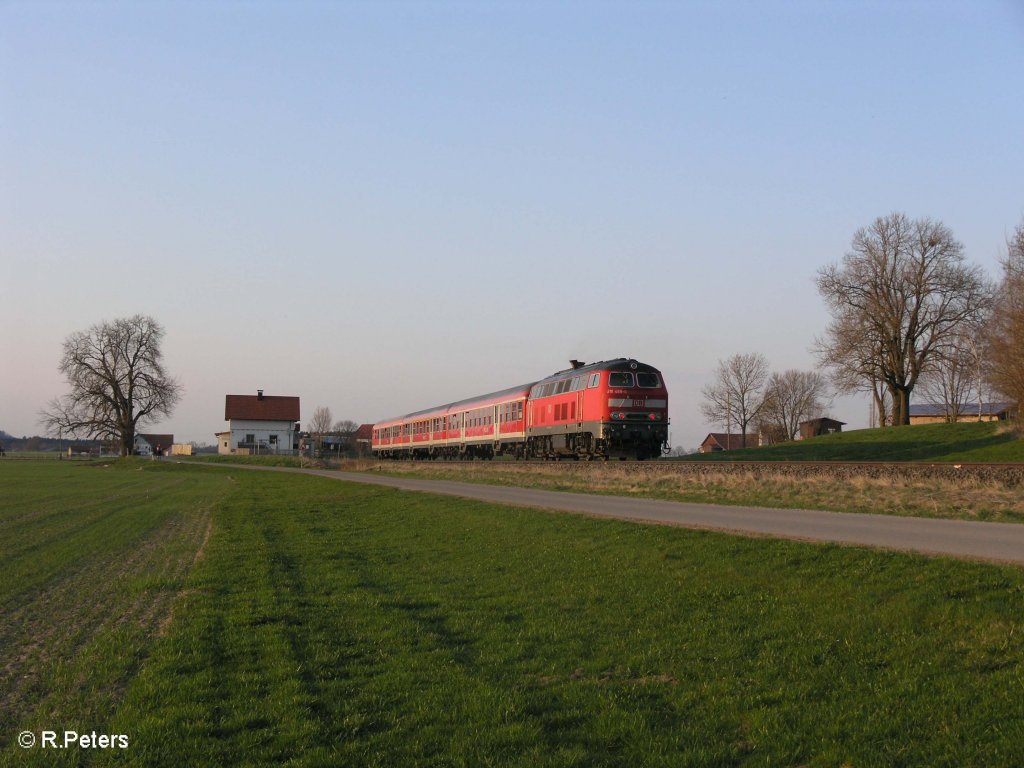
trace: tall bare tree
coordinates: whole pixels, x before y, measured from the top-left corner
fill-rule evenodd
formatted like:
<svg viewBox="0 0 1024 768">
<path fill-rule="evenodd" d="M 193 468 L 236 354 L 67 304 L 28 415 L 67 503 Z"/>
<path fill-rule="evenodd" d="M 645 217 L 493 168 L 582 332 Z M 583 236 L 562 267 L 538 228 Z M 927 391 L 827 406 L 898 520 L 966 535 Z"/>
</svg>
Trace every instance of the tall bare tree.
<svg viewBox="0 0 1024 768">
<path fill-rule="evenodd" d="M 986 338 L 986 378 L 999 393 L 1015 402 L 1019 408 L 1024 407 L 1024 221 L 1021 221 L 1009 243 L 1008 256 L 1004 263 L 1004 273 L 996 294 Z"/>
<path fill-rule="evenodd" d="M 771 428 L 772 432 L 787 440 L 795 439 L 801 422 L 822 415 L 825 407 L 824 400 L 828 395 L 827 379 L 818 372 L 791 369 L 781 373 L 773 373 L 766 386 L 763 405 L 760 414 L 762 422 Z"/>
<path fill-rule="evenodd" d="M 122 456 L 134 453 L 135 436 L 139 428 L 170 416 L 183 391 L 182 385 L 164 370 L 161 346 L 165 331 L 153 318 L 141 314 L 95 325 L 85 331 L 73 333 L 65 340 L 59 370 L 64 374 L 72 390 L 64 397 L 53 400 L 40 414 L 41 422 L 51 434 L 116 441 Z"/>
<path fill-rule="evenodd" d="M 903 213 L 892 213 L 857 231 L 842 263 L 827 266 L 818 272 L 817 288 L 834 315 L 825 340 L 818 343 L 822 363 L 855 378 L 877 379 L 884 383 L 892 398 L 893 424 L 908 424 L 911 392 L 939 348 L 966 323 L 978 321 L 991 302 L 991 290 L 979 267 L 965 264 L 963 248 L 946 226 L 929 218 L 911 220 Z"/>
<path fill-rule="evenodd" d="M 331 431 L 333 421 L 333 417 L 329 407 L 323 406 L 318 406 L 314 411 L 311 419 L 308 425 L 309 432 L 313 436 L 317 449 L 322 449 L 323 438 Z"/>
<path fill-rule="evenodd" d="M 710 424 L 725 424 L 728 431 L 734 426 L 741 436 L 741 446 L 746 447 L 747 430 L 757 417 L 763 405 L 762 395 L 768 376 L 768 362 L 760 353 L 736 354 L 726 360 L 719 362 L 714 381 L 702 390 L 704 401 L 701 406 L 702 414 Z"/>
</svg>

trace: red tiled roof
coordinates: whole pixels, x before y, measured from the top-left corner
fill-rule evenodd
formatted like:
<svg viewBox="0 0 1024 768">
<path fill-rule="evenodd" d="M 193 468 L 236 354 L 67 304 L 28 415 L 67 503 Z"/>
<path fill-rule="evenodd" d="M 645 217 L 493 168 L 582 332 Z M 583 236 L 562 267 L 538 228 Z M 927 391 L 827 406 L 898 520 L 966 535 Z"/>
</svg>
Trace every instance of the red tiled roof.
<svg viewBox="0 0 1024 768">
<path fill-rule="evenodd" d="M 300 398 L 289 396 L 265 396 L 261 398 L 256 395 L 226 395 L 225 414 L 225 420 L 243 420 L 298 421 L 300 417 Z"/>
</svg>

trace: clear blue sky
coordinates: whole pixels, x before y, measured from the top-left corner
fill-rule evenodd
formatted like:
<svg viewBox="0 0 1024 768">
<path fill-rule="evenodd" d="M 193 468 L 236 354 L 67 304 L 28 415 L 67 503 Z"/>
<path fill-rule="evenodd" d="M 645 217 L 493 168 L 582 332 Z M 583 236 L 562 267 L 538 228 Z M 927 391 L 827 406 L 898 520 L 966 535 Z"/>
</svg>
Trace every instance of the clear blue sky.
<svg viewBox="0 0 1024 768">
<path fill-rule="evenodd" d="M 542 377 L 577 359 L 635 357 L 663 369 L 670 389 L 673 444 L 693 447 L 712 429 L 699 415 L 699 393 L 721 357 L 758 350 L 778 369 L 814 366 L 809 348 L 828 320 L 812 281 L 817 268 L 842 257 L 856 229 L 894 210 L 943 220 L 965 245 L 967 256 L 994 274 L 1007 237 L 1024 215 L 1024 5 L 1020 2 L 516 2 L 0 2 L 0 428 L 17 435 L 38 433 L 37 411 L 66 389 L 56 369 L 64 337 L 99 321 L 142 311 L 165 324 L 167 366 L 186 385 L 185 399 L 161 431 L 208 443 L 222 426 L 225 393 L 299 394 L 305 422 L 318 404 L 330 406 L 336 418 L 369 421 Z M 867 421 L 867 402 L 843 398 L 832 415 L 857 426 Z"/>
</svg>

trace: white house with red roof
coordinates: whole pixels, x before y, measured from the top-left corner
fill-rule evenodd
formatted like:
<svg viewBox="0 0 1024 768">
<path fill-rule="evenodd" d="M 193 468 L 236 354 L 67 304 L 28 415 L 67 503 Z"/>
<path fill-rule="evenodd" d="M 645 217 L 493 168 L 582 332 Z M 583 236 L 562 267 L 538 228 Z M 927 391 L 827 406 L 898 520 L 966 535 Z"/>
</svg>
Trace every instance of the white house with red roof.
<svg viewBox="0 0 1024 768">
<path fill-rule="evenodd" d="M 219 454 L 263 454 L 290 453 L 298 449 L 300 406 L 300 398 L 291 396 L 267 396 L 259 389 L 256 395 L 226 395 L 225 418 L 228 422 L 228 430 L 217 434 Z"/>
</svg>

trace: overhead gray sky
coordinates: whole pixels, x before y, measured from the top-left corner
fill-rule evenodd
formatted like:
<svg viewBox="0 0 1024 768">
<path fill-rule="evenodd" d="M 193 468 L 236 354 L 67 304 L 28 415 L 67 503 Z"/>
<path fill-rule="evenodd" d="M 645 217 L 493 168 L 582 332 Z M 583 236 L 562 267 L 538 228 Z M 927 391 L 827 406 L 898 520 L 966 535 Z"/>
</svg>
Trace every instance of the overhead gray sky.
<svg viewBox="0 0 1024 768">
<path fill-rule="evenodd" d="M 1007 237 L 1023 216 L 1024 6 L 1018 2 L 494 2 L 366 2 L 84 3 L 2 0 L 0 18 L 0 429 L 19 436 L 38 433 L 38 410 L 66 389 L 56 369 L 64 337 L 102 320 L 143 312 L 166 326 L 166 361 L 187 391 L 173 418 L 158 427 L 182 440 L 210 442 L 223 425 L 225 393 L 300 395 L 304 422 L 322 404 L 338 417 L 365 422 L 541 378 L 578 360 L 633 357 L 661 368 L 669 385 L 673 444 L 693 447 L 712 429 L 699 414 L 700 391 L 721 358 L 758 350 L 778 369 L 814 367 L 809 348 L 828 320 L 812 281 L 818 268 L 842 257 L 855 230 L 892 211 L 942 219 L 964 244 L 967 256 L 994 275 Z M 841 398 L 831 414 L 856 426 L 866 425 L 867 402 Z"/>
</svg>

